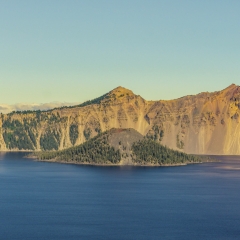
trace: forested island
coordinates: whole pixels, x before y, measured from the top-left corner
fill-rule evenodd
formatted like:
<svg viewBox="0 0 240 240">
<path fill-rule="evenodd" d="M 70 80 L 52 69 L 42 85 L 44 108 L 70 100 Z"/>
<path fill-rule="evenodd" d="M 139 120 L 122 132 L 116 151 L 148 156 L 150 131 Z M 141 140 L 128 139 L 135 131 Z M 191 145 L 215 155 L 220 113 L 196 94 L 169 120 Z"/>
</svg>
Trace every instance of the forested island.
<svg viewBox="0 0 240 240">
<path fill-rule="evenodd" d="M 179 151 L 173 150 L 149 138 L 143 136 L 134 129 L 111 129 L 111 130 L 100 133 L 95 137 L 77 146 L 58 151 L 45 151 L 33 153 L 36 158 L 45 161 L 54 161 L 58 162 L 82 164 L 101 165 L 129 165 L 152 166 L 159 166 L 180 165 L 192 163 L 199 163 L 210 159 L 184 153 Z"/>
</svg>

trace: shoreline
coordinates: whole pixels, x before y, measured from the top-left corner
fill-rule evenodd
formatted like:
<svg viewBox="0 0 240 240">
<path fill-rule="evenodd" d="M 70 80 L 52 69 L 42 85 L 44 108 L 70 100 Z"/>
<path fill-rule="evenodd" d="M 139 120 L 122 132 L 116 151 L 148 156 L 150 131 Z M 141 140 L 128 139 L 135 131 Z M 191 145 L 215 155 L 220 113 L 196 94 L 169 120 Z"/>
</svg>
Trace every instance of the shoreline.
<svg viewBox="0 0 240 240">
<path fill-rule="evenodd" d="M 106 167 L 106 166 L 113 167 L 169 167 L 184 166 L 192 164 L 198 164 L 216 162 L 221 162 L 221 160 L 215 158 L 211 158 L 211 157 L 212 156 L 237 156 L 237 155 L 200 155 L 194 154 L 195 156 L 199 156 L 204 157 L 202 156 L 210 157 L 210 159 L 206 160 L 207 161 L 193 162 L 178 163 L 172 164 L 161 164 L 163 165 L 157 164 L 140 164 L 136 163 L 130 164 L 124 164 L 120 163 L 116 164 L 108 163 L 110 164 L 103 164 L 93 163 L 83 162 L 58 160 L 56 159 L 39 159 L 34 153 L 40 152 L 42 151 L 38 151 L 18 150 L 12 150 L 10 151 L 0 151 L 0 153 L 17 152 L 26 153 L 26 157 L 25 155 L 24 158 L 29 159 L 40 162 L 58 163 L 65 164 L 71 164 L 78 165 Z"/>
<path fill-rule="evenodd" d="M 199 156 L 211 156 L 209 157 L 214 156 L 240 156 L 240 153 L 239 155 L 237 154 L 207 154 L 209 153 L 203 154 L 190 153 L 182 152 L 190 155 Z M 0 150 L 0 153 L 9 152 L 21 152 L 36 153 L 43 152 L 40 150 L 10 150 L 6 149 L 8 150 Z M 63 148 L 62 150 L 58 150 L 60 151 L 64 150 Z"/>
<path fill-rule="evenodd" d="M 91 166 L 108 167 L 106 166 L 113 167 L 169 167 L 180 166 L 184 166 L 192 164 L 198 164 L 214 162 L 221 162 L 213 159 L 212 160 L 212 161 L 191 162 L 182 163 L 170 164 L 161 164 L 163 165 L 157 164 L 118 164 L 105 164 L 89 163 L 85 162 L 83 163 L 75 161 L 70 161 L 72 162 L 66 161 L 59 161 L 54 159 L 46 160 L 38 159 L 37 156 L 25 156 L 25 158 L 32 159 L 39 162 L 59 163 L 64 164 L 69 164 L 80 165 Z"/>
</svg>

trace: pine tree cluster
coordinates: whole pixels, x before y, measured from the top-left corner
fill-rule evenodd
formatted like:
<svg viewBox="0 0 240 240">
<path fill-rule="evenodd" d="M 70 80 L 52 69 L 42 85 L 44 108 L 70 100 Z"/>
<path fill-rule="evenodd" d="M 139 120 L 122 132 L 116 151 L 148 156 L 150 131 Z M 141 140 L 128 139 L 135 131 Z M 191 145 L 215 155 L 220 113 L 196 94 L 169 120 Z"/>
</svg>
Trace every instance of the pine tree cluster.
<svg viewBox="0 0 240 240">
<path fill-rule="evenodd" d="M 150 139 L 145 138 L 143 140 L 133 143 L 132 148 L 133 163 L 144 164 L 154 164 L 165 165 L 189 163 L 200 162 L 203 160 L 200 157 L 173 150 L 165 146 L 161 145 L 161 144 Z"/>
</svg>

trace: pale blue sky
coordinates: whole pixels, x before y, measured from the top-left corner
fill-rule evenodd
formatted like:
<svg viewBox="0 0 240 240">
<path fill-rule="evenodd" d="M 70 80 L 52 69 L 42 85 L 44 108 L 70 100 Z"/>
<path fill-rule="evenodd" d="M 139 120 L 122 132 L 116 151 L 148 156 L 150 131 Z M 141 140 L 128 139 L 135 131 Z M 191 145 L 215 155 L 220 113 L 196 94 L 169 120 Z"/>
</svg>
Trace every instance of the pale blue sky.
<svg viewBox="0 0 240 240">
<path fill-rule="evenodd" d="M 42 103 L 54 101 L 67 102 L 80 102 L 97 97 L 120 85 L 127 88 L 149 100 L 168 99 L 177 98 L 185 95 L 198 93 L 202 91 L 213 91 L 222 89 L 233 83 L 240 85 L 240 0 L 201 0 L 197 1 L 161 0 L 66 0 L 20 0 L 0 0 L 0 103 L 12 104 L 21 102 L 30 103 Z"/>
</svg>

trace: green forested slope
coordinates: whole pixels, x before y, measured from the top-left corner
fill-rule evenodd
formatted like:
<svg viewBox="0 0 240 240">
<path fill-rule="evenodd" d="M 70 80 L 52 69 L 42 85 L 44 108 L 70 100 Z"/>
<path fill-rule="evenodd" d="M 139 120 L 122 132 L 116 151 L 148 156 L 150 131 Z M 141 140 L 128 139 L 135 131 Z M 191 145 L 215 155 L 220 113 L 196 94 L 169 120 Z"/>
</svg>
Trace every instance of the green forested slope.
<svg viewBox="0 0 240 240">
<path fill-rule="evenodd" d="M 133 143 L 132 148 L 132 158 L 134 163 L 139 164 L 154 164 L 165 165 L 189 163 L 199 162 L 203 161 L 203 159 L 197 156 L 186 154 L 182 152 L 176 151 L 162 145 L 150 139 L 143 139 L 143 140 Z"/>
<path fill-rule="evenodd" d="M 136 136 L 136 131 L 132 129 L 111 129 L 111 130 L 104 132 L 93 138 L 78 146 L 69 148 L 61 151 L 48 151 L 36 153 L 37 157 L 42 160 L 52 160 L 68 162 L 91 164 L 124 164 L 124 159 L 126 163 L 126 158 L 130 159 L 130 164 L 135 165 L 172 165 L 188 163 L 201 162 L 203 159 L 199 157 L 172 150 L 164 146 L 159 143 L 147 138 L 144 138 L 138 141 L 134 142 L 128 141 Z M 117 142 L 116 140 L 119 139 L 121 134 L 121 141 Z M 124 139 L 122 134 L 126 134 Z M 131 142 L 131 146 L 128 145 Z"/>
<path fill-rule="evenodd" d="M 108 142 L 108 131 L 97 136 L 78 146 L 69 148 L 61 151 L 51 151 L 36 153 L 37 157 L 42 160 L 47 159 L 55 159 L 59 161 L 73 162 L 93 164 L 116 164 L 120 162 L 121 158 L 119 150 L 115 150 Z"/>
</svg>

